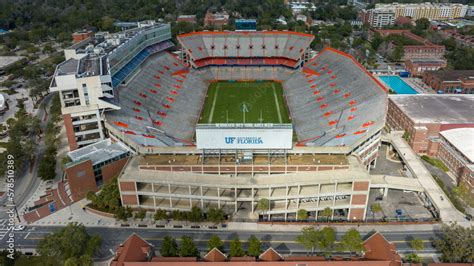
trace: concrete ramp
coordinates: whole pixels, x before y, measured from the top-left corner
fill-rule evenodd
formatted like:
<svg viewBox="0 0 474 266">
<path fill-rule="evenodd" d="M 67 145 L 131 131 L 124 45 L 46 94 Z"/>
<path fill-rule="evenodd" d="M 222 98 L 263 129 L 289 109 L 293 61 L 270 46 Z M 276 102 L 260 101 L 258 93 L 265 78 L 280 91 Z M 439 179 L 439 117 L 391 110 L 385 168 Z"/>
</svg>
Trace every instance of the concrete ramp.
<svg viewBox="0 0 474 266">
<path fill-rule="evenodd" d="M 387 175 L 371 175 L 371 183 L 370 188 L 384 188 L 401 190 L 410 191 L 424 192 L 424 189 L 417 179 L 413 178 L 404 177 L 400 177 Z"/>
</svg>

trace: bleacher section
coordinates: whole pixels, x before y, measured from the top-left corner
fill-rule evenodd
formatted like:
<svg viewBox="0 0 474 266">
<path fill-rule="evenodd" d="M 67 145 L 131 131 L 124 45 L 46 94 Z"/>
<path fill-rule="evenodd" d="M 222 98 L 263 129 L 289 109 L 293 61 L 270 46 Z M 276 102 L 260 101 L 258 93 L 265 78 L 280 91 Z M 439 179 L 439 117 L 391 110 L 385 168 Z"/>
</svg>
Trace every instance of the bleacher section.
<svg viewBox="0 0 474 266">
<path fill-rule="evenodd" d="M 184 52 L 191 58 L 192 65 L 196 67 L 201 67 L 209 65 L 281 65 L 294 68 L 298 66 L 299 61 L 302 56 L 314 37 L 313 35 L 295 32 L 265 31 L 261 32 L 196 32 L 180 35 L 178 36 L 178 40 L 184 48 Z"/>
<path fill-rule="evenodd" d="M 165 41 L 150 46 L 146 48 L 140 52 L 133 58 L 122 68 L 118 72 L 113 75 L 112 80 L 112 84 L 114 88 L 124 80 L 132 73 L 151 55 L 169 48 L 173 46 L 173 43 L 170 41 Z"/>
<path fill-rule="evenodd" d="M 303 71 L 294 73 L 283 85 L 285 90 L 285 95 L 290 111 L 296 133 L 301 144 L 309 146 L 343 146 L 353 144 L 372 129 L 381 128 L 384 122 L 386 95 L 385 88 L 366 72 L 353 58 L 334 49 L 325 49 L 314 59 L 305 65 Z"/>
<path fill-rule="evenodd" d="M 281 67 L 266 67 L 268 66 L 262 67 L 245 66 L 243 67 L 212 67 L 198 70 L 201 74 L 200 76 L 204 79 L 208 80 L 217 81 L 233 80 L 244 81 L 269 80 L 276 81 L 285 81 L 294 71 L 287 68 Z"/>
<path fill-rule="evenodd" d="M 208 85 L 205 81 L 195 74 L 189 73 L 188 68 L 169 53 L 162 52 L 152 56 L 144 62 L 138 74 L 125 86 L 120 86 L 117 92 L 121 110 L 106 112 L 106 121 L 127 135 L 136 142 L 146 146 L 177 146 L 190 143 L 194 134 L 195 125 L 198 119 Z"/>
</svg>

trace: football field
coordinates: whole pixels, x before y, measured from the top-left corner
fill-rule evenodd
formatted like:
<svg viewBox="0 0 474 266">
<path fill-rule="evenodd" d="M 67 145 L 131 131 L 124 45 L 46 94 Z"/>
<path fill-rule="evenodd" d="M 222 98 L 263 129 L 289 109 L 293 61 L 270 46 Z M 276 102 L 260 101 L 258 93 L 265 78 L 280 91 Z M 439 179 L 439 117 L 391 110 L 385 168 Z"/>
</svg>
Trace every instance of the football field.
<svg viewBox="0 0 474 266">
<path fill-rule="evenodd" d="M 210 85 L 200 119 L 199 123 L 290 123 L 288 112 L 285 103 L 283 93 L 283 89 L 280 83 L 272 82 L 215 82 Z"/>
</svg>

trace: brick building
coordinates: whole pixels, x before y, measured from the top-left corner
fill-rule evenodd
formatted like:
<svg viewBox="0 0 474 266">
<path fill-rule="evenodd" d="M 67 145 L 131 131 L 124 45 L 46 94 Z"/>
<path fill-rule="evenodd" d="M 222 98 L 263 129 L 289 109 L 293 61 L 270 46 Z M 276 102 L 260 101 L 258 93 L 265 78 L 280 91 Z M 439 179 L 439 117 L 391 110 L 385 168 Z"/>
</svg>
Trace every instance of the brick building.
<svg viewBox="0 0 474 266">
<path fill-rule="evenodd" d="M 86 196 L 87 192 L 92 191 L 96 192 L 103 184 L 108 182 L 118 175 L 127 161 L 130 154 L 128 148 L 119 142 L 113 144 L 110 139 L 106 139 L 68 153 L 68 157 L 73 161 L 66 165 L 65 173 L 71 192 L 72 197 L 74 201 L 80 200 Z"/>
<path fill-rule="evenodd" d="M 428 59 L 443 59 L 445 52 L 445 47 L 442 45 L 437 45 L 424 38 L 419 36 L 412 33 L 408 30 L 392 29 L 371 29 L 369 32 L 369 38 L 372 38 L 377 31 L 382 37 L 386 37 L 390 35 L 401 35 L 417 43 L 413 45 L 403 45 L 404 52 L 401 60 L 404 61 L 408 59 L 419 59 L 423 58 Z M 388 46 L 388 53 L 391 53 L 395 49 L 396 45 L 390 43 Z"/>
<path fill-rule="evenodd" d="M 73 43 L 78 43 L 91 37 L 92 37 L 93 33 L 92 31 L 88 31 L 84 30 L 85 31 L 79 31 L 72 33 Z"/>
<path fill-rule="evenodd" d="M 439 139 L 439 132 L 457 128 L 474 128 L 474 95 L 450 95 L 428 94 L 419 94 L 415 95 L 390 95 L 388 103 L 387 125 L 392 129 L 405 131 L 408 142 L 415 152 L 432 156 L 436 155 L 439 147 L 439 142 L 434 140 Z"/>
<path fill-rule="evenodd" d="M 439 93 L 455 93 L 470 94 L 474 94 L 474 70 L 441 70 L 439 71 L 426 71 L 423 75 L 423 82 L 429 86 L 435 91 Z"/>
<path fill-rule="evenodd" d="M 440 144 L 437 157 L 442 160 L 452 173 L 456 174 L 458 184 L 463 183 L 467 185 L 467 186 L 474 197 L 474 128 L 460 128 L 456 129 L 453 129 L 440 132 Z"/>
<path fill-rule="evenodd" d="M 422 74 L 426 71 L 434 71 L 438 70 L 447 66 L 447 61 L 444 59 L 438 59 L 434 58 L 432 59 L 426 58 L 422 58 L 418 59 L 409 59 L 405 60 L 405 69 L 410 72 L 413 76 L 422 76 Z"/>
<path fill-rule="evenodd" d="M 198 22 L 197 21 L 196 15 L 182 15 L 178 16 L 178 17 L 176 21 L 179 22 L 186 22 L 194 24 Z"/>
<path fill-rule="evenodd" d="M 204 25 L 206 26 L 221 27 L 227 25 L 229 20 L 229 15 L 226 11 L 218 12 L 207 11 L 207 12 L 204 19 Z"/>
</svg>

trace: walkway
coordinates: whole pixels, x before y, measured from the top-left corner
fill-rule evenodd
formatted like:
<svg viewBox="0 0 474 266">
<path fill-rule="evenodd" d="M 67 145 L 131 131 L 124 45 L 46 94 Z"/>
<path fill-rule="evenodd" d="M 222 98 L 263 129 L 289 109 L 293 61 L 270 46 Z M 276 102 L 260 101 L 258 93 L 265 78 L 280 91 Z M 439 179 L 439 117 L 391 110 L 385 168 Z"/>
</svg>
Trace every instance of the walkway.
<svg viewBox="0 0 474 266">
<path fill-rule="evenodd" d="M 442 190 L 437 184 L 429 172 L 423 164 L 417 155 L 405 141 L 402 137 L 403 132 L 399 131 L 393 131 L 385 137 L 386 137 L 392 144 L 415 177 L 424 188 L 427 195 L 439 211 L 441 220 L 444 222 L 456 222 L 465 226 L 469 226 L 471 224 L 465 218 L 465 216 L 454 207 Z"/>
</svg>

